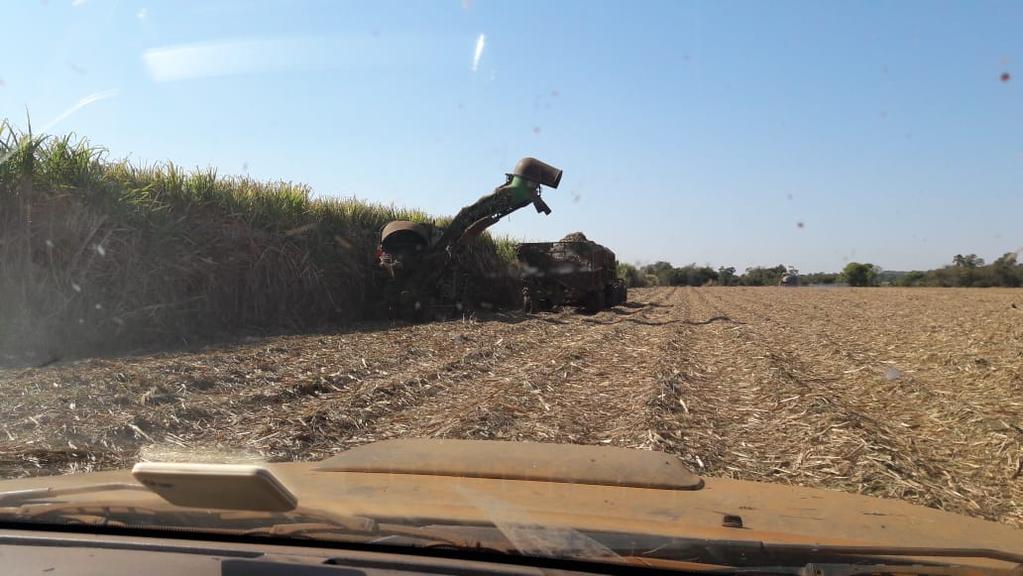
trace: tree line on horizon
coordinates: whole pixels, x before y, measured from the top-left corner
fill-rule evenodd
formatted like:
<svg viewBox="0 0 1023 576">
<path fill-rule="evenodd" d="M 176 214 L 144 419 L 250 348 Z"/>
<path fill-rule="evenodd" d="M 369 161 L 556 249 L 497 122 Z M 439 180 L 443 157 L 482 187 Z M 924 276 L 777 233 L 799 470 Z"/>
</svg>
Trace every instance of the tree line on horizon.
<svg viewBox="0 0 1023 576">
<path fill-rule="evenodd" d="M 881 286 L 928 287 L 1023 287 L 1023 263 L 1018 262 L 1018 252 L 1008 252 L 989 264 L 975 254 L 956 254 L 949 265 L 929 270 L 897 271 L 885 270 L 872 263 L 850 262 L 839 272 L 819 272 L 802 274 L 794 267 L 780 264 L 772 267 L 756 266 L 747 268 L 740 275 L 734 267 L 699 266 L 694 263 L 679 267 L 665 261 L 642 265 L 618 263 L 618 275 L 629 287 L 660 286 L 777 286 L 786 274 L 797 274 L 802 285 L 845 285 L 859 287 Z"/>
</svg>

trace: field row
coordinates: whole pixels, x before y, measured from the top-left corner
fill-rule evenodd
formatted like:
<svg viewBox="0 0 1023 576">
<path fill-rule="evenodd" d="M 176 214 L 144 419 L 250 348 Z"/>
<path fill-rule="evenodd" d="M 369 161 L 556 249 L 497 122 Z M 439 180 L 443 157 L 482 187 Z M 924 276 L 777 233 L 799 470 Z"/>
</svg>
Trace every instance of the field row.
<svg viewBox="0 0 1023 576">
<path fill-rule="evenodd" d="M 700 474 L 821 487 L 893 498 L 1023 526 L 1023 292 L 1008 290 L 697 288 L 655 288 L 633 291 L 630 303 L 588 317 L 567 311 L 531 316 L 508 314 L 473 320 L 417 325 L 360 324 L 341 332 L 257 339 L 198 351 L 82 361 L 53 367 L 0 372 L 0 476 L 24 476 L 26 464 L 39 474 L 130 466 L 136 459 L 272 460 L 319 459 L 356 444 L 393 437 L 485 438 L 616 445 L 674 452 Z"/>
</svg>

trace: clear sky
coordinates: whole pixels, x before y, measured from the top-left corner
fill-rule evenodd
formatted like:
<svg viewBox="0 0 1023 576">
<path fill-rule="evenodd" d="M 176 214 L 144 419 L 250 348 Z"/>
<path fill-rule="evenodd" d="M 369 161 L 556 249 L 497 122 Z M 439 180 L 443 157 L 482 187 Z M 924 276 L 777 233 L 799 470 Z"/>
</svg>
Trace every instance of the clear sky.
<svg viewBox="0 0 1023 576">
<path fill-rule="evenodd" d="M 110 156 L 218 168 L 221 173 L 306 182 L 321 196 L 352 196 L 450 214 L 498 185 L 520 156 L 533 155 L 566 170 L 561 188 L 544 195 L 554 212 L 546 217 L 524 208 L 492 230 L 523 239 L 547 241 L 577 230 L 613 248 L 623 260 L 745 266 L 791 264 L 804 271 L 837 270 L 850 258 L 896 269 L 935 267 L 970 251 L 988 259 L 1023 247 L 1023 2 L 607 2 L 398 1 L 394 2 L 21 0 L 3 6 L 4 54 L 0 61 L 0 114 L 23 126 L 27 107 L 36 131 L 75 132 L 110 150 Z"/>
</svg>

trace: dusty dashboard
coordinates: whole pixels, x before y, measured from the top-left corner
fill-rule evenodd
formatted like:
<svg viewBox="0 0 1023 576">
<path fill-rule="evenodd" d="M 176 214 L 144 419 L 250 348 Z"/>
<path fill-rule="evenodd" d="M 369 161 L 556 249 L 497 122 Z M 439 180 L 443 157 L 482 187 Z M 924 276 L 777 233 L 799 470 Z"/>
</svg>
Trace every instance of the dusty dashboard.
<svg viewBox="0 0 1023 576">
<path fill-rule="evenodd" d="M 471 576 L 478 574 L 505 574 L 509 576 L 534 576 L 553 573 L 551 569 L 534 566 L 498 563 L 405 553 L 264 544 L 84 533 L 50 532 L 31 530 L 1 530 L 0 535 L 0 571 L 6 574 L 40 574 L 44 575 L 83 574 L 164 576 L 186 574 L 190 576 L 222 575 L 373 576 L 383 575 L 452 574 Z M 590 574 L 594 573 L 556 569 L 559 574 Z"/>
</svg>

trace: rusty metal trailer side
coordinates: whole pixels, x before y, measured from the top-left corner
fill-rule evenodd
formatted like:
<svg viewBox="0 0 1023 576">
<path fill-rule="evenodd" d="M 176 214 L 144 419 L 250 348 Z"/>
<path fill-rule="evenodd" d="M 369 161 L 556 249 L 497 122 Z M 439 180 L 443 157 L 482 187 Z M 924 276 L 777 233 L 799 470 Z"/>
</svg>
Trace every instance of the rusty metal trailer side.
<svg viewBox="0 0 1023 576">
<path fill-rule="evenodd" d="M 624 286 L 617 286 L 615 253 L 605 247 L 590 241 L 561 241 L 559 242 L 525 243 L 519 245 L 517 255 L 522 274 L 524 303 L 528 309 L 549 309 L 565 304 L 581 305 L 593 312 L 625 301 Z"/>
</svg>

